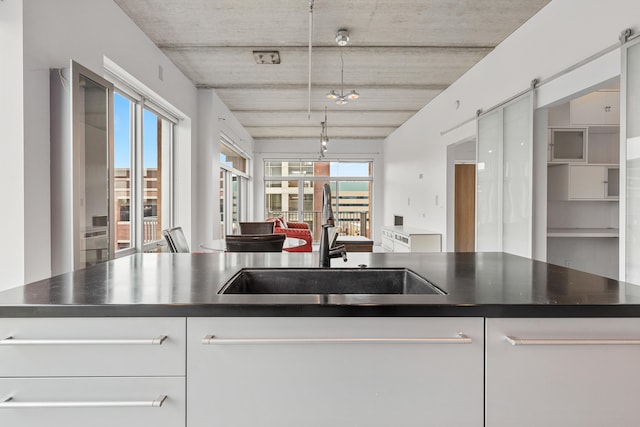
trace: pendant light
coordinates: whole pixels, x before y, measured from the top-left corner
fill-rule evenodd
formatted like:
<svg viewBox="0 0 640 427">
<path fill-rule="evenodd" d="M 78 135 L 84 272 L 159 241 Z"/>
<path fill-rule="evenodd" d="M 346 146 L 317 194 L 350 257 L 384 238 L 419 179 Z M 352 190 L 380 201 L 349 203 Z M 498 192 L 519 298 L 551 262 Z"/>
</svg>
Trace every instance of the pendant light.
<svg viewBox="0 0 640 427">
<path fill-rule="evenodd" d="M 338 31 L 336 38 L 336 42 L 340 47 L 341 69 L 341 84 L 340 93 L 338 94 L 335 90 L 331 90 L 326 96 L 328 99 L 333 100 L 336 104 L 340 105 L 344 105 L 348 103 L 348 101 L 358 99 L 360 95 L 356 90 L 352 90 L 346 94 L 344 92 L 344 65 L 343 52 L 342 47 L 346 46 L 349 40 L 348 30 L 342 29 Z"/>
</svg>

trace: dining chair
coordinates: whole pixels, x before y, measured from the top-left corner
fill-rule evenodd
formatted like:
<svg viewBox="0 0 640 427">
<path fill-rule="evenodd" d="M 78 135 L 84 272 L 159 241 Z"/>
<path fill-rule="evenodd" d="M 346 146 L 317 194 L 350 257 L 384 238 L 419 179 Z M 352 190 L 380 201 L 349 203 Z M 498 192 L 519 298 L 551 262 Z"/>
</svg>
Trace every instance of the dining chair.
<svg viewBox="0 0 640 427">
<path fill-rule="evenodd" d="M 286 238 L 285 234 L 243 234 L 239 235 L 226 235 L 226 244 L 227 252 L 282 252 L 283 245 Z"/>
<path fill-rule="evenodd" d="M 239 222 L 240 233 L 245 235 L 250 234 L 274 234 L 274 222 Z"/>
<path fill-rule="evenodd" d="M 190 249 L 182 228 L 180 226 L 167 229 L 161 231 L 166 240 L 169 248 L 170 252 L 175 253 L 190 253 Z"/>
</svg>

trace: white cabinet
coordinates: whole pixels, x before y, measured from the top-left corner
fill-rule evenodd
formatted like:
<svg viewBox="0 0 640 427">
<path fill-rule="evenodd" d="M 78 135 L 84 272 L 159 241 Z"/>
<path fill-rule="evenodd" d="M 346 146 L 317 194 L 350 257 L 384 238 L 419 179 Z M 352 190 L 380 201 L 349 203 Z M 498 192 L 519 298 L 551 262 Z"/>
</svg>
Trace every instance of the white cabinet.
<svg viewBox="0 0 640 427">
<path fill-rule="evenodd" d="M 393 252 L 394 248 L 394 235 L 393 231 L 388 229 L 382 228 L 382 234 L 381 245 L 385 251 L 389 252 Z"/>
<path fill-rule="evenodd" d="M 569 165 L 567 164 L 555 165 L 550 164 L 548 168 L 548 196 L 549 200 L 617 200 L 619 197 L 619 166 L 615 165 Z"/>
<path fill-rule="evenodd" d="M 181 318 L 0 318 L 0 418 L 9 425 L 25 427 L 46 425 L 85 426 L 119 426 L 152 425 L 174 427 L 184 426 L 185 407 L 185 358 L 186 320 Z"/>
<path fill-rule="evenodd" d="M 640 381 L 640 319 L 585 319 L 568 318 L 564 319 L 486 319 L 486 427 L 529 427 L 606 426 L 626 426 L 637 425 L 637 392 Z"/>
<path fill-rule="evenodd" d="M 550 130 L 550 138 L 549 162 L 587 162 L 587 128 L 555 128 Z"/>
<path fill-rule="evenodd" d="M 483 381 L 484 322 L 481 318 L 188 318 L 188 427 L 219 426 L 366 426 L 370 427 L 442 425 L 455 426 L 483 426 Z"/>
<path fill-rule="evenodd" d="M 382 246 L 386 251 L 393 252 L 440 252 L 442 247 L 441 238 L 441 234 L 425 230 L 415 228 L 400 226 L 395 226 L 391 227 L 382 227 Z"/>
<path fill-rule="evenodd" d="M 596 91 L 582 97 L 570 101 L 570 117 L 571 125 L 620 125 L 620 93 L 615 91 Z"/>
</svg>

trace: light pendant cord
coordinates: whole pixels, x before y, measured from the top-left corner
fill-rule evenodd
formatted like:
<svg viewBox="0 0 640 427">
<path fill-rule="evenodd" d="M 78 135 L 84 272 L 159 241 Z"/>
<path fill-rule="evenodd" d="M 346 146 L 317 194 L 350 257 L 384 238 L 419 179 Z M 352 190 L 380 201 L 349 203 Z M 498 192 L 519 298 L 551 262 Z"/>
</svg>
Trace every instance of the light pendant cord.
<svg viewBox="0 0 640 427">
<path fill-rule="evenodd" d="M 341 91 L 340 96 L 341 94 L 341 98 L 344 98 L 344 89 L 343 91 L 344 83 L 344 65 L 343 52 L 343 48 L 340 48 L 341 66 Z"/>
<path fill-rule="evenodd" d="M 311 117 L 311 88 L 312 66 L 312 46 L 313 24 L 313 12 L 314 0 L 309 0 L 309 35 L 308 58 L 308 112 L 308 119 L 312 118 Z"/>
</svg>

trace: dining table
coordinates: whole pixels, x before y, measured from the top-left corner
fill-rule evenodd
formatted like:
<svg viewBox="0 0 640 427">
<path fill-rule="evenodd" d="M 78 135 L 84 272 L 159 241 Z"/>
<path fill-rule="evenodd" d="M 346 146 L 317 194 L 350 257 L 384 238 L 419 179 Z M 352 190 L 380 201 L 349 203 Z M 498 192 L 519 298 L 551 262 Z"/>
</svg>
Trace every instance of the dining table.
<svg viewBox="0 0 640 427">
<path fill-rule="evenodd" d="M 223 239 L 215 239 L 204 242 L 199 245 L 202 249 L 206 250 L 215 251 L 226 251 L 226 239 L 222 238 Z M 294 248 L 305 245 L 306 241 L 303 239 L 288 237 L 286 237 L 283 245 L 283 249 L 289 249 Z"/>
</svg>

